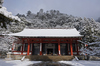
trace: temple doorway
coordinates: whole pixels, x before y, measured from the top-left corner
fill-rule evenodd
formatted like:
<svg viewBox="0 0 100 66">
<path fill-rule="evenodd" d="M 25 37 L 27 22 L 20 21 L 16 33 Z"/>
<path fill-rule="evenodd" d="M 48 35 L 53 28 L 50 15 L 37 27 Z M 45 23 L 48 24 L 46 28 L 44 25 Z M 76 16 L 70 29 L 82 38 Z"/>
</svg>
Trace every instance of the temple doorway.
<svg viewBox="0 0 100 66">
<path fill-rule="evenodd" d="M 45 53 L 48 55 L 54 55 L 55 53 L 55 44 L 49 43 L 43 45 L 46 47 L 43 49 L 45 49 Z"/>
<path fill-rule="evenodd" d="M 49 55 L 53 55 L 53 49 L 47 49 L 47 54 Z"/>
</svg>

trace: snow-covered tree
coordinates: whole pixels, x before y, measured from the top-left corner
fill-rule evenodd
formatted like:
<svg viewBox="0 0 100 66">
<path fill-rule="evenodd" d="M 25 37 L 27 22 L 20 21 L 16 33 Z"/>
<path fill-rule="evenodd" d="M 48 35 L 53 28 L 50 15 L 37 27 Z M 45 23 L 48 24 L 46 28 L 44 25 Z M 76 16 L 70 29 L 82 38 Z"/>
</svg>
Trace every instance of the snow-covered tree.
<svg viewBox="0 0 100 66">
<path fill-rule="evenodd" d="M 84 54 L 93 55 L 100 55 L 100 37 L 96 36 L 93 37 L 95 38 L 94 42 L 90 42 L 92 43 L 88 42 L 88 43 L 82 41 L 78 41 L 81 42 L 83 44 L 81 49 L 80 49 L 82 52 L 82 54 L 86 55 Z"/>
<path fill-rule="evenodd" d="M 24 25 L 24 24 L 20 19 L 18 16 L 13 16 L 11 12 L 8 12 L 6 8 L 1 6 L 0 7 L 0 35 L 4 34 L 2 35 L 6 34 L 5 35 L 9 33 L 15 32 L 19 32 L 23 30 L 25 26 Z M 8 51 L 9 47 L 10 49 L 12 45 L 15 40 L 18 40 L 14 37 L 8 36 L 0 36 L 0 51 L 5 52 L 3 51 Z M 4 0 L 0 0 L 0 5 L 2 5 L 3 1 Z"/>
<path fill-rule="evenodd" d="M 22 31 L 24 27 L 25 27 L 23 22 L 22 22 L 18 16 L 13 16 L 11 12 L 8 12 L 6 8 L 5 7 L 1 7 L 0 10 L 0 33 L 1 35 L 3 31 L 4 34 L 4 31 L 9 33 L 12 32 L 18 32 Z M 1 3 L 3 3 L 3 0 L 0 0 Z M 23 17 L 24 17 L 24 16 L 23 15 Z M 5 28 L 6 28 L 6 29 L 5 30 Z"/>
<path fill-rule="evenodd" d="M 8 12 L 6 8 L 5 7 L 1 7 L 0 10 L 0 25 L 2 29 L 3 27 L 7 29 L 7 25 L 10 25 L 12 21 L 16 22 L 20 21 L 20 18 L 16 17 L 18 16 L 13 16 L 11 12 Z"/>
<path fill-rule="evenodd" d="M 5 52 L 9 51 L 10 48 L 12 48 L 12 45 L 15 40 L 17 40 L 17 38 L 16 37 L 8 36 L 1 36 L 0 39 L 0 51 L 5 51 Z"/>
</svg>

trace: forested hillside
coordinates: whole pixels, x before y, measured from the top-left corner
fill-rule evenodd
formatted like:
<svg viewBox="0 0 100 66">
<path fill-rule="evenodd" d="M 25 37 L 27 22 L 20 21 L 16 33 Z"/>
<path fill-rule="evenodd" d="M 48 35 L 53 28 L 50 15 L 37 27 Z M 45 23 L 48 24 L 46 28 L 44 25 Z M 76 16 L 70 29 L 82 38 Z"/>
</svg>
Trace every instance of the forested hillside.
<svg viewBox="0 0 100 66">
<path fill-rule="evenodd" d="M 93 56 L 93 53 L 96 54 L 99 54 L 100 52 L 99 53 L 100 47 L 99 48 L 100 44 L 100 40 L 99 42 L 100 38 L 99 39 L 100 35 L 100 23 L 95 21 L 94 19 L 90 18 L 85 18 L 77 17 L 70 15 L 62 13 L 61 13 L 57 10 L 52 10 L 44 12 L 43 9 L 39 9 L 41 10 L 35 14 L 30 11 L 28 11 L 26 15 L 17 14 L 17 15 L 24 23 L 26 27 L 26 28 L 35 29 L 68 29 L 75 28 L 79 31 L 82 36 L 83 34 L 83 38 L 82 41 L 79 41 L 83 44 L 87 44 L 89 49 L 87 50 L 88 54 L 92 54 Z M 88 52 L 92 49 L 93 51 L 95 47 L 95 51 L 92 52 L 92 53 L 90 53 Z M 86 48 L 81 50 L 87 51 L 85 49 L 88 47 L 85 47 Z M 97 53 L 95 53 L 93 52 L 95 52 Z"/>
<path fill-rule="evenodd" d="M 80 31 L 82 35 L 86 34 L 83 32 L 87 32 L 84 30 L 88 30 L 95 35 L 98 35 L 99 37 L 100 33 L 100 29 L 99 31 L 100 27 L 99 28 L 100 24 L 100 23 L 96 22 L 94 19 L 90 18 L 84 18 L 86 17 L 83 18 L 79 17 L 75 17 L 71 15 L 66 15 L 68 14 L 61 13 L 57 10 L 52 10 L 44 12 L 43 13 L 43 9 L 39 9 L 41 10 L 35 14 L 30 11 L 28 11 L 26 15 L 22 14 L 24 15 L 18 14 L 16 15 L 21 18 L 21 19 L 24 23 L 27 29 L 28 28 L 33 28 L 34 29 L 39 28 L 43 29 L 41 28 L 65 28 L 66 29 L 71 28 L 75 28 L 79 31 Z"/>
</svg>

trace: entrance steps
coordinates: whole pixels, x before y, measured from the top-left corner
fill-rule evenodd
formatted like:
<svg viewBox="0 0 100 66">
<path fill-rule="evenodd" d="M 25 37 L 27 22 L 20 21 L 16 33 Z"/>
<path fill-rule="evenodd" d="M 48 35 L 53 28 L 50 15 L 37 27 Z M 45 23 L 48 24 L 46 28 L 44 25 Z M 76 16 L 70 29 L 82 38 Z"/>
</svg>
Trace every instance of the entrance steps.
<svg viewBox="0 0 100 66">
<path fill-rule="evenodd" d="M 73 59 L 73 56 L 50 56 L 48 55 L 44 56 L 34 55 L 30 55 L 25 57 L 32 61 L 62 61 L 60 60 L 68 61 Z"/>
</svg>

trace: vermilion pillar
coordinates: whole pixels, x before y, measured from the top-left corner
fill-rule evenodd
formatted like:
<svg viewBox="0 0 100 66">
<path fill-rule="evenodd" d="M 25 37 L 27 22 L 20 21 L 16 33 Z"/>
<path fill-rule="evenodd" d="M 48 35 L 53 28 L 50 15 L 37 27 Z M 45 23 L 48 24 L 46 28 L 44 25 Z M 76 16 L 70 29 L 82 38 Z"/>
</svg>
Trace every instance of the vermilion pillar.
<svg viewBox="0 0 100 66">
<path fill-rule="evenodd" d="M 27 55 L 29 55 L 30 49 L 30 43 L 28 38 L 28 46 L 27 51 Z"/>
<path fill-rule="evenodd" d="M 60 42 L 58 42 L 58 55 L 61 55 L 60 50 Z"/>
<path fill-rule="evenodd" d="M 40 55 L 42 55 L 42 43 L 40 43 Z"/>
<path fill-rule="evenodd" d="M 14 42 L 12 45 L 12 52 L 14 49 Z"/>
<path fill-rule="evenodd" d="M 73 50 L 72 45 L 72 41 L 70 39 L 70 44 L 71 54 L 73 57 Z"/>
</svg>

